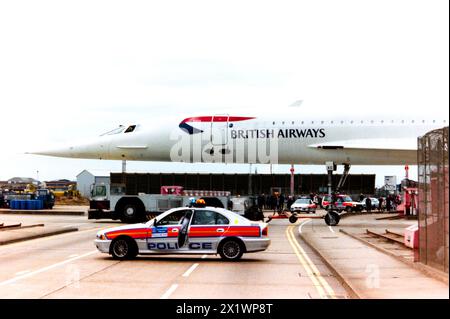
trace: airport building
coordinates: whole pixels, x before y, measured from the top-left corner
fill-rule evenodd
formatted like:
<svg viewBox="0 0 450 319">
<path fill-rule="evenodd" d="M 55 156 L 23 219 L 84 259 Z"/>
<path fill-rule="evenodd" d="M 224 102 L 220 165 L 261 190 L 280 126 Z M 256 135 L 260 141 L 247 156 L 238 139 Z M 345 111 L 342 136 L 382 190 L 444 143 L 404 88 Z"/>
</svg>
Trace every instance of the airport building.
<svg viewBox="0 0 450 319">
<path fill-rule="evenodd" d="M 291 174 L 227 174 L 163 173 L 111 173 L 111 184 L 124 184 L 129 195 L 141 193 L 152 194 L 159 194 L 161 186 L 171 186 L 178 185 L 190 190 L 205 190 L 230 191 L 232 195 L 269 194 L 275 191 L 289 194 L 290 188 Z M 294 174 L 294 184 L 295 194 L 326 193 L 327 189 L 328 176 L 325 174 Z M 375 174 L 352 174 L 349 175 L 342 191 L 350 195 L 369 194 L 374 194 L 375 190 Z M 333 175 L 333 185 L 337 185 L 341 175 Z"/>
<path fill-rule="evenodd" d="M 77 185 L 77 189 L 83 197 L 89 198 L 90 196 L 91 188 L 93 184 L 99 184 L 103 183 L 106 184 L 110 184 L 110 178 L 109 173 L 105 171 L 91 170 L 84 170 L 76 176 L 77 180 L 76 185 Z"/>
</svg>

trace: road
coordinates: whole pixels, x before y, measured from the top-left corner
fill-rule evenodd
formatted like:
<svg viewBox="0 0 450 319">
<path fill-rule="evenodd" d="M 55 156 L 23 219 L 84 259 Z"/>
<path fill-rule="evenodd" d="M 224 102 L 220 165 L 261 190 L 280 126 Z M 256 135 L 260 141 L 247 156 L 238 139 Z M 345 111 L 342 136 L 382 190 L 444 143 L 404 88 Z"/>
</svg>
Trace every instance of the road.
<svg viewBox="0 0 450 319">
<path fill-rule="evenodd" d="M 240 299 L 259 298 L 291 298 L 295 299 L 340 298 L 348 298 L 346 291 L 325 265 L 302 241 L 298 235 L 299 222 L 291 224 L 286 220 L 273 220 L 270 224 L 269 233 L 272 243 L 267 251 L 244 255 L 240 262 L 223 262 L 219 256 L 207 255 L 180 256 L 176 255 L 141 256 L 131 261 L 116 261 L 107 255 L 97 252 L 93 244 L 95 233 L 100 229 L 114 226 L 118 223 L 109 223 L 86 220 L 84 216 L 26 216 L 21 218 L 30 223 L 38 221 L 66 227 L 69 225 L 78 227 L 80 231 L 8 245 L 0 246 L 0 298 L 146 298 L 159 299 L 170 298 L 183 299 L 236 298 Z M 19 217 L 0 215 L 3 222 Z"/>
</svg>

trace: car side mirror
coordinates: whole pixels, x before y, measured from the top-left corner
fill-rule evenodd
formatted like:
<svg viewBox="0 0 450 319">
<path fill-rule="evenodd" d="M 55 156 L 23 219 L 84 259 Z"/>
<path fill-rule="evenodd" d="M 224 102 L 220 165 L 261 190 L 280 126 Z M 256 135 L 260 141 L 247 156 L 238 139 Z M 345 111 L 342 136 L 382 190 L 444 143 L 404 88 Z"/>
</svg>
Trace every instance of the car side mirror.
<svg viewBox="0 0 450 319">
<path fill-rule="evenodd" d="M 153 224 L 153 225 L 155 228 L 158 224 L 158 222 L 156 218 L 155 217 Z"/>
</svg>

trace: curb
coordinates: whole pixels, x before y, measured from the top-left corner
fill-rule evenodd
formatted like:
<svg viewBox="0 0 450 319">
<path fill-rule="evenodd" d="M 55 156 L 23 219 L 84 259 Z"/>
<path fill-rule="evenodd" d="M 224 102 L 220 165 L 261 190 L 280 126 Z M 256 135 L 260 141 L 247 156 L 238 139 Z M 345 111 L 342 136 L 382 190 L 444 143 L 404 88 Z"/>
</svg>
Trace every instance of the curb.
<svg viewBox="0 0 450 319">
<path fill-rule="evenodd" d="M 49 232 L 35 235 L 32 235 L 27 237 L 17 238 L 9 240 L 4 241 L 0 241 L 0 246 L 25 241 L 52 236 L 71 232 L 75 232 L 78 231 L 78 228 L 65 228 L 67 229 L 62 229 Z"/>
<path fill-rule="evenodd" d="M 342 285 L 349 294 L 351 298 L 356 299 L 364 299 L 357 291 L 352 285 L 349 280 L 334 267 L 324 256 L 316 247 L 312 244 L 300 233 L 299 234 L 300 238 L 304 241 L 311 250 L 321 258 L 324 263 L 338 279 L 341 283 Z"/>
<path fill-rule="evenodd" d="M 23 215 L 46 215 L 65 216 L 83 216 L 87 214 L 83 211 L 51 211 L 43 210 L 45 211 L 29 210 L 0 210 L 0 214 L 10 214 L 14 215 L 18 214 Z"/>
<path fill-rule="evenodd" d="M 343 218 L 347 218 L 353 216 L 357 216 L 372 215 L 391 214 L 392 214 L 392 216 L 388 216 L 384 218 L 391 218 L 397 216 L 398 214 L 397 212 L 393 213 L 395 212 L 388 213 L 386 212 L 382 213 L 384 212 L 344 212 L 339 215 L 341 215 L 341 219 Z"/>
<path fill-rule="evenodd" d="M 412 268 L 421 272 L 427 276 L 440 281 L 448 285 L 449 281 L 448 274 L 440 272 L 431 268 L 431 267 L 410 261 L 390 251 L 369 242 L 361 238 L 360 238 L 353 234 L 349 233 L 342 229 L 338 230 L 344 234 L 363 243 L 364 244 L 381 252 L 388 255 L 401 262 L 411 267 Z"/>
</svg>

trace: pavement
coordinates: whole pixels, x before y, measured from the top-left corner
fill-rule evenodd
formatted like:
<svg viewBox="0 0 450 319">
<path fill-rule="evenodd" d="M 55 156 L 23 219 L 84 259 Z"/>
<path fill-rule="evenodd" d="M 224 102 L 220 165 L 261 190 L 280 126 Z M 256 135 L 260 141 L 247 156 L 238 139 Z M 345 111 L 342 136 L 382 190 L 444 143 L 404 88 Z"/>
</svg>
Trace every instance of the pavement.
<svg viewBox="0 0 450 319">
<path fill-rule="evenodd" d="M 449 298 L 449 285 L 433 278 L 395 258 L 371 247 L 341 232 L 340 228 L 349 233 L 363 233 L 367 228 L 377 230 L 381 233 L 387 228 L 394 231 L 401 232 L 407 227 L 418 222 L 409 220 L 375 220 L 384 214 L 372 214 L 370 215 L 348 216 L 335 227 L 326 226 L 322 220 L 310 219 L 303 219 L 298 226 L 298 233 L 315 251 L 326 259 L 328 266 L 336 272 L 338 277 L 342 279 L 360 298 L 369 299 L 379 298 L 396 299 Z"/>
<path fill-rule="evenodd" d="M 43 214 L 45 215 L 33 214 L 20 215 L 16 214 L 5 214 L 0 211 L 0 224 L 9 225 L 20 224 L 26 227 L 22 228 L 6 229 L 0 230 L 0 246 L 22 241 L 51 236 L 85 229 L 91 227 L 95 227 L 95 223 L 87 223 L 86 217 L 82 217 L 78 215 L 53 215 Z M 32 225 L 41 225 L 36 227 L 27 227 Z"/>
<path fill-rule="evenodd" d="M 156 255 L 138 256 L 137 260 L 123 261 L 113 260 L 109 255 L 98 252 L 93 243 L 97 231 L 122 224 L 116 221 L 100 221 L 88 220 L 86 216 L 30 215 L 23 216 L 0 214 L 0 223 L 10 224 L 16 222 L 27 224 L 43 223 L 49 227 L 60 229 L 76 227 L 77 231 L 0 246 L 0 298 L 63 298 L 77 298 L 100 299 L 113 298 L 136 299 L 144 298 L 161 299 L 250 299 L 282 298 L 287 299 L 402 298 L 448 298 L 448 286 L 340 232 L 339 228 L 356 231 L 369 225 L 387 228 L 385 223 L 395 223 L 401 229 L 412 221 L 376 221 L 364 216 L 356 216 L 342 219 L 338 227 L 328 228 L 322 219 L 302 219 L 293 225 L 286 219 L 273 219 L 269 225 L 269 236 L 272 242 L 267 251 L 244 255 L 240 262 L 224 262 L 216 255 Z"/>
<path fill-rule="evenodd" d="M 0 214 L 24 215 L 69 215 L 82 216 L 86 215 L 89 208 L 89 206 L 74 206 L 58 205 L 54 205 L 53 209 L 31 210 L 15 210 L 0 208 Z"/>
<path fill-rule="evenodd" d="M 121 225 L 117 222 L 93 221 L 79 216 L 28 216 L 27 222 L 34 222 L 40 217 L 42 222 L 62 227 L 70 225 L 78 227 L 80 231 L 8 245 L 0 246 L 0 298 L 123 298 L 128 299 L 145 298 L 164 299 L 169 298 L 186 299 L 237 298 L 242 299 L 255 298 L 262 299 L 266 298 L 307 299 L 349 298 L 347 291 L 318 256 L 300 239 L 293 226 L 286 220 L 275 220 L 270 223 L 269 232 L 272 243 L 267 251 L 244 255 L 240 262 L 224 262 L 216 255 L 161 255 L 139 256 L 136 260 L 126 261 L 113 260 L 110 256 L 97 251 L 93 243 L 96 233 L 99 229 Z M 15 217 L 8 215 L 0 215 L 0 220 Z"/>
<path fill-rule="evenodd" d="M 75 231 L 78 231 L 78 229 L 74 227 L 70 227 L 64 228 L 48 226 L 44 224 L 34 227 L 30 227 L 25 224 L 23 229 L 20 228 L 8 230 L 0 230 L 0 246 L 18 242 L 25 241 L 37 238 L 52 236 Z"/>
</svg>

